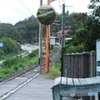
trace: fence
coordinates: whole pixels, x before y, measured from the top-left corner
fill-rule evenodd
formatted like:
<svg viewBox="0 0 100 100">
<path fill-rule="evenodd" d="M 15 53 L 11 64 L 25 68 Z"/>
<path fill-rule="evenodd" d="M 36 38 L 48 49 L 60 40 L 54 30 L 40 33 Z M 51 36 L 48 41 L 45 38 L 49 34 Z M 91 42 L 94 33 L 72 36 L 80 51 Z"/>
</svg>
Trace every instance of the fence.
<svg viewBox="0 0 100 100">
<path fill-rule="evenodd" d="M 63 70 L 63 76 L 67 77 L 76 78 L 81 78 L 92 77 L 96 75 L 96 52 L 95 51 L 91 51 L 91 52 L 75 53 L 69 54 L 64 54 L 63 58 L 64 56 L 63 65 L 64 63 Z"/>
</svg>

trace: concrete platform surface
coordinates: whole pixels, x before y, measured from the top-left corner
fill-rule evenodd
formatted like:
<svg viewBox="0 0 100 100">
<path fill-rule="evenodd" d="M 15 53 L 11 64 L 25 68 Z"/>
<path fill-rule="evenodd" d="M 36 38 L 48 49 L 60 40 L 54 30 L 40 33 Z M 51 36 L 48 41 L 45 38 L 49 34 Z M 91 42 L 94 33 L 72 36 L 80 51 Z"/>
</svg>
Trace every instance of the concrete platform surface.
<svg viewBox="0 0 100 100">
<path fill-rule="evenodd" d="M 54 82 L 54 80 L 52 79 L 48 79 L 48 78 L 47 74 L 41 74 L 34 79 L 25 85 L 13 94 L 6 98 L 5 100 L 53 100 L 52 95 L 52 91 L 51 87 L 53 86 Z"/>
</svg>

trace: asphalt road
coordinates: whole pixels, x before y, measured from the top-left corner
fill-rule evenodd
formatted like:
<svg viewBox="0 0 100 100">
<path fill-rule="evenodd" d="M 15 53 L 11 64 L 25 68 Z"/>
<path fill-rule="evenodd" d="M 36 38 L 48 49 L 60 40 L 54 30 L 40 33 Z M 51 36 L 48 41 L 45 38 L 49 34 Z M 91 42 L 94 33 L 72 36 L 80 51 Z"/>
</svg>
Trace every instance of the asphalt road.
<svg viewBox="0 0 100 100">
<path fill-rule="evenodd" d="M 35 50 L 39 49 L 39 46 L 31 45 L 26 45 L 28 44 L 24 45 L 21 45 L 21 47 L 24 51 L 25 50 L 29 51 L 30 54 L 33 50 Z"/>
</svg>

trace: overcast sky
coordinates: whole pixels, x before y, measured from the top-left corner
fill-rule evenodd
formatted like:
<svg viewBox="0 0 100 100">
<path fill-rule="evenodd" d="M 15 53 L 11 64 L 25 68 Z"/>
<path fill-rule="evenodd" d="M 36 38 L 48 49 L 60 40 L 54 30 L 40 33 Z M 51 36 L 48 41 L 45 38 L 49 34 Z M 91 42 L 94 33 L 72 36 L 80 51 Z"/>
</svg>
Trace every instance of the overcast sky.
<svg viewBox="0 0 100 100">
<path fill-rule="evenodd" d="M 36 16 L 37 11 L 40 5 L 40 0 L 0 0 L 0 22 L 3 23 L 10 23 L 14 25 L 16 23 L 20 21 L 25 19 L 26 18 L 30 17 L 32 15 Z M 57 13 L 61 13 L 62 11 L 61 7 L 59 7 L 63 4 L 61 3 L 64 2 L 66 6 L 74 6 L 72 7 L 67 7 L 65 8 L 67 12 L 67 9 L 70 13 L 75 12 L 87 12 L 91 11 L 87 8 L 90 3 L 90 0 L 57 0 L 53 2 L 52 1 L 50 5 L 54 8 Z M 46 4 L 47 4 L 47 0 L 43 0 L 43 5 Z"/>
</svg>

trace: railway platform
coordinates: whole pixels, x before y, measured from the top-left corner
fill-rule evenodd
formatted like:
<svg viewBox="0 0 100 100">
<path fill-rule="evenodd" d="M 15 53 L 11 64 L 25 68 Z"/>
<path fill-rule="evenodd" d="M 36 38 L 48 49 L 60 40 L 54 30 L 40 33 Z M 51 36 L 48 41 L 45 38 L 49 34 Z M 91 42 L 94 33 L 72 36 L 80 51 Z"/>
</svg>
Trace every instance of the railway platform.
<svg viewBox="0 0 100 100">
<path fill-rule="evenodd" d="M 30 82 L 26 82 L 28 83 L 22 86 L 23 87 L 19 86 L 21 87 L 16 91 L 15 92 L 10 94 L 9 92 L 10 95 L 8 96 L 4 99 L 0 99 L 1 100 L 53 100 L 52 95 L 52 91 L 51 87 L 53 86 L 54 82 L 54 80 L 52 79 L 48 79 L 48 75 L 46 74 L 40 74 L 35 77 L 37 78 L 33 78 Z M 12 93 L 14 91 L 13 89 Z M 8 92 L 7 90 L 6 92 Z"/>
</svg>

